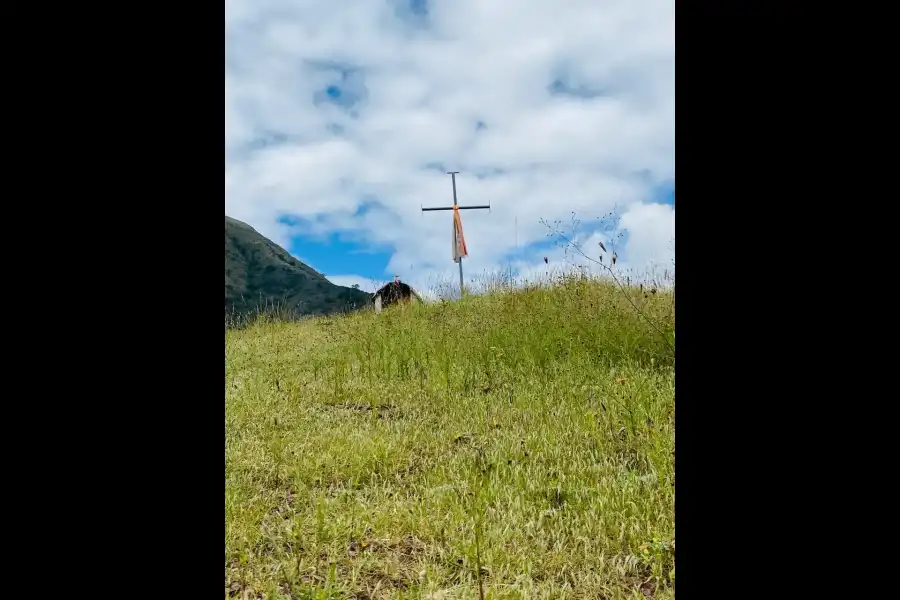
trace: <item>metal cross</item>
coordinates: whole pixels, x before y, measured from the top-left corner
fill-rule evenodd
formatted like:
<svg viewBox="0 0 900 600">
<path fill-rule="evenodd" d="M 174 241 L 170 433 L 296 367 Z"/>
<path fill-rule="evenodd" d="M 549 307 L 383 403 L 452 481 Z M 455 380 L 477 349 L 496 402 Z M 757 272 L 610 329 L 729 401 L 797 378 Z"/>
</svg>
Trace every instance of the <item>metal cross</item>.
<svg viewBox="0 0 900 600">
<path fill-rule="evenodd" d="M 431 211 L 453 210 L 455 207 L 460 210 L 471 209 L 486 209 L 490 210 L 490 205 L 482 205 L 462 206 L 458 205 L 455 179 L 455 175 L 460 172 L 448 172 L 447 174 L 451 175 L 453 191 L 453 206 L 447 207 L 436 207 L 422 208 L 422 212 Z M 463 257 L 460 257 L 459 262 L 459 271 L 461 298 L 464 291 L 463 272 L 462 261 Z"/>
</svg>

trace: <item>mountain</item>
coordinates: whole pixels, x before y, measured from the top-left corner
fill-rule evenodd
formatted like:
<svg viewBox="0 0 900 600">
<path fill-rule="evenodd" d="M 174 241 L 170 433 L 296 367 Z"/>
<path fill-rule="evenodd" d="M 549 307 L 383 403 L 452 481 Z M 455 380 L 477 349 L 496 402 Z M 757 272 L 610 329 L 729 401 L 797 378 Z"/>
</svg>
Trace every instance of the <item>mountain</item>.
<svg viewBox="0 0 900 600">
<path fill-rule="evenodd" d="M 293 257 L 285 250 L 263 236 L 247 224 L 225 215 L 225 314 L 246 315 L 265 307 L 286 310 L 294 315 L 322 315 L 365 306 L 370 300 L 370 294 L 356 289 L 336 285 L 330 282 L 321 274 Z"/>
</svg>

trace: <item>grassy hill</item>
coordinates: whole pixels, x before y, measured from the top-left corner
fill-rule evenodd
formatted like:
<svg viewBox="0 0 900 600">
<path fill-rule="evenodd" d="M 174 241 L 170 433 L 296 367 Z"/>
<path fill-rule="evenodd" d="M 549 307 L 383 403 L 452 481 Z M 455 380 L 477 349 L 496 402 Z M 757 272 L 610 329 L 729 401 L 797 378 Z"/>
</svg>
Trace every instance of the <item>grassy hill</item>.
<svg viewBox="0 0 900 600">
<path fill-rule="evenodd" d="M 487 599 L 674 598 L 674 351 L 674 302 L 671 294 L 629 290 L 629 297 L 654 325 L 639 316 L 622 291 L 601 282 L 572 278 L 555 286 L 475 297 L 452 303 L 392 307 L 379 317 L 368 311 L 292 323 L 258 321 L 245 330 L 226 332 L 225 569 L 226 596 L 252 598 L 353 599 L 405 598 L 478 599 L 479 579 Z"/>
<path fill-rule="evenodd" d="M 260 234 L 247 224 L 225 215 L 225 314 L 238 317 L 250 315 L 262 310 L 277 310 L 294 315 L 322 315 L 363 306 L 369 301 L 369 293 L 333 284 L 322 275 L 293 257 L 283 249 Z"/>
</svg>

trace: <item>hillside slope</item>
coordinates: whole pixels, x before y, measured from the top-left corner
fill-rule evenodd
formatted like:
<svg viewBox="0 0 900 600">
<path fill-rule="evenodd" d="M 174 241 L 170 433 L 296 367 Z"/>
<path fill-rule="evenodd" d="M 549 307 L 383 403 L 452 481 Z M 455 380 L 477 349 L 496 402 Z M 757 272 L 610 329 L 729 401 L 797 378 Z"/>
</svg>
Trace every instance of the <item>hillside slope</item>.
<svg viewBox="0 0 900 600">
<path fill-rule="evenodd" d="M 274 306 L 297 315 L 321 315 L 364 306 L 369 300 L 369 294 L 358 290 L 336 285 L 243 222 L 225 216 L 225 314 L 245 315 L 254 312 L 261 307 L 270 307 Z"/>
<path fill-rule="evenodd" d="M 674 298 L 671 293 L 624 292 L 601 282 L 571 280 L 562 285 L 510 293 L 468 297 L 458 302 L 391 307 L 379 316 L 370 311 L 293 323 L 259 322 L 243 330 L 225 332 L 225 586 L 230 597 L 331 600 L 417 598 L 470 600 L 478 598 L 479 576 L 487 599 L 674 599 Z"/>
</svg>

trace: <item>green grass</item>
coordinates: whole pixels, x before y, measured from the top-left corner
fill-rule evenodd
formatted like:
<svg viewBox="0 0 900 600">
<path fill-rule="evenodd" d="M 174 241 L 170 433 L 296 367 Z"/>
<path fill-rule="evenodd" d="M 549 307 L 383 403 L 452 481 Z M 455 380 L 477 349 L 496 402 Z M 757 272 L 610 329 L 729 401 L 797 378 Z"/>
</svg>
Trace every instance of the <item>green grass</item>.
<svg viewBox="0 0 900 600">
<path fill-rule="evenodd" d="M 289 323 L 260 321 L 244 330 L 226 331 L 225 597 L 322 599 L 439 598 L 487 598 L 627 598 L 674 598 L 674 355 L 674 303 L 671 294 L 629 290 L 627 295 L 646 317 L 639 316 L 622 291 L 606 283 L 571 277 L 555 286 L 466 298 L 460 302 L 392 308 L 379 316 L 369 312 Z"/>
</svg>

